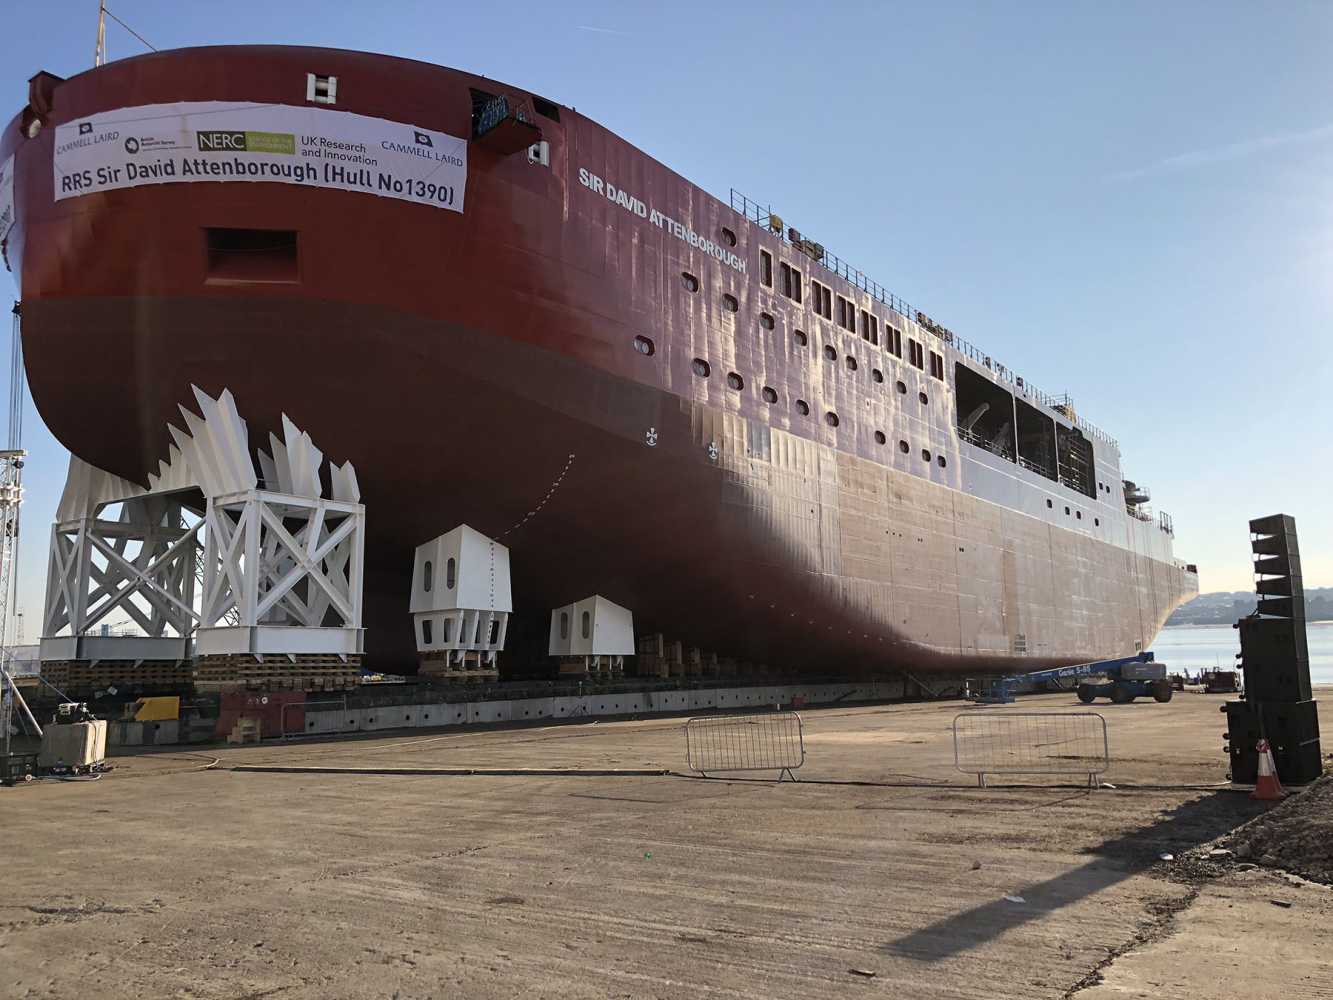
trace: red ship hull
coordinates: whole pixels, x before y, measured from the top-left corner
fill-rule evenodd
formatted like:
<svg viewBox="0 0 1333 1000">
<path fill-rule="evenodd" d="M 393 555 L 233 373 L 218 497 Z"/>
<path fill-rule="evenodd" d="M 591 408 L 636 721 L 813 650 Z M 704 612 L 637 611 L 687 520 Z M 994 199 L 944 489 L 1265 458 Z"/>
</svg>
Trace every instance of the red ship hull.
<svg viewBox="0 0 1333 1000">
<path fill-rule="evenodd" d="M 562 108 L 560 122 L 538 118 L 551 151 L 549 170 L 470 144 L 466 212 L 444 212 L 366 194 L 263 183 L 164 184 L 55 200 L 52 126 L 110 109 L 186 101 L 293 104 L 308 70 L 343 80 L 339 108 L 466 137 L 472 128 L 468 87 L 500 90 L 522 102 L 530 96 L 456 71 L 385 57 L 311 49 L 223 48 L 165 53 L 110 65 L 55 86 L 43 133 L 26 140 L 13 122 L 0 143 L 0 161 L 15 152 L 17 221 L 5 250 L 22 283 L 25 357 L 35 404 L 57 438 L 85 461 L 141 483 L 164 455 L 192 383 L 212 394 L 231 389 L 254 434 L 275 428 L 285 412 L 334 459 L 355 464 L 368 514 L 366 615 L 368 663 L 410 670 L 416 660 L 407 608 L 412 547 L 464 522 L 511 547 L 518 633 L 544 636 L 548 610 L 597 591 L 634 610 L 639 631 L 662 631 L 723 655 L 811 672 L 1028 668 L 1122 653 L 1131 642 L 1146 643 L 1192 586 L 1191 573 L 1155 555 L 1077 534 L 1040 544 L 1074 549 L 1086 567 L 1118 566 L 1117 590 L 1080 580 L 1073 587 L 1101 595 L 1092 612 L 1050 584 L 1043 621 L 1066 599 L 1074 623 L 1020 649 L 1008 638 L 977 638 L 1011 628 L 1004 582 L 959 564 L 927 586 L 893 583 L 867 600 L 828 561 L 851 562 L 860 543 L 846 527 L 810 540 L 838 502 L 816 488 L 836 467 L 848 521 L 857 521 L 845 481 L 871 473 L 887 495 L 907 473 L 879 453 L 867 427 L 844 435 L 690 381 L 690 357 L 738 356 L 745 331 L 678 293 L 682 259 L 715 294 L 730 289 L 749 308 L 751 277 L 671 243 L 650 247 L 573 181 L 579 164 L 634 181 L 638 192 L 702 232 L 746 222 L 599 127 Z M 913 472 L 912 488 L 860 520 L 886 558 L 910 529 L 932 553 L 964 553 L 957 524 L 922 527 L 920 505 L 962 495 L 963 466 L 948 390 L 921 378 L 942 404 L 912 419 L 947 463 Z M 300 241 L 293 279 L 225 272 L 210 256 L 204 233 L 215 229 L 294 232 Z M 816 486 L 760 487 L 756 467 L 771 447 L 754 439 L 760 420 L 824 457 L 802 477 Z M 809 375 L 756 338 L 754 348 L 783 397 L 810 396 Z M 853 412 L 860 399 L 825 379 L 824 405 Z M 656 357 L 629 349 L 640 333 L 653 336 Z M 741 231 L 738 253 L 751 260 L 758 234 Z M 1112 623 L 1137 605 L 1132 626 Z"/>
</svg>

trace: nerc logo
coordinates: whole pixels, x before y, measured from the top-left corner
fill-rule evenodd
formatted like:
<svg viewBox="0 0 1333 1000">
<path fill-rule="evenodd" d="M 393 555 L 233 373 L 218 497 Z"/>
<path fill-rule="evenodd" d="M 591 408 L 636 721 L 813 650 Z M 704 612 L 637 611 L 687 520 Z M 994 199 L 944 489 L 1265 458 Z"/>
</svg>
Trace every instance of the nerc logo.
<svg viewBox="0 0 1333 1000">
<path fill-rule="evenodd" d="M 433 142 L 432 138 L 429 134 L 419 131 L 415 131 L 415 140 L 417 144 L 429 147 L 433 147 Z"/>
<path fill-rule="evenodd" d="M 215 152 L 240 152 L 291 155 L 295 155 L 295 133 L 280 133 L 257 131 L 225 130 L 197 131 L 197 146 L 200 151 Z"/>
<path fill-rule="evenodd" d="M 197 146 L 200 151 L 244 152 L 247 148 L 246 135 L 245 131 L 198 131 L 197 136 Z"/>
</svg>

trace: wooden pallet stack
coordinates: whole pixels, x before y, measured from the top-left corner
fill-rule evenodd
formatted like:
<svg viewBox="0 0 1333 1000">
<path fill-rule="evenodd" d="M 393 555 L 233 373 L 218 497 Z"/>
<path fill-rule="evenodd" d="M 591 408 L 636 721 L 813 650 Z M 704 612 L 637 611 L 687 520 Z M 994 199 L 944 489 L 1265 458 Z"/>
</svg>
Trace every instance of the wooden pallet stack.
<svg viewBox="0 0 1333 1000">
<path fill-rule="evenodd" d="M 242 717 L 237 719 L 232 729 L 226 738 L 227 743 L 241 745 L 249 743 L 261 743 L 261 723 L 259 719 L 247 717 Z"/>
<path fill-rule="evenodd" d="M 637 651 L 637 674 L 641 677 L 664 679 L 669 676 L 669 668 L 666 656 L 666 642 L 663 635 L 659 633 L 639 637 L 636 645 Z"/>
<path fill-rule="evenodd" d="M 263 691 L 338 691 L 352 689 L 360 685 L 360 657 L 348 657 L 345 661 L 336 655 L 316 654 L 299 654 L 292 657 L 273 657 L 262 660 L 250 654 L 220 654 L 198 657 L 194 670 L 194 690 L 204 693 L 252 690 Z"/>
<path fill-rule="evenodd" d="M 498 662 L 494 660 L 486 663 L 481 652 L 464 651 L 460 652 L 444 650 L 437 653 L 425 653 L 420 656 L 418 678 L 453 684 L 473 684 L 498 682 L 499 677 Z"/>
<path fill-rule="evenodd" d="M 87 697 L 98 691 L 113 687 L 122 692 L 133 693 L 176 692 L 188 688 L 191 682 L 191 667 L 188 663 L 172 660 L 67 660 L 63 661 L 47 661 L 42 664 L 42 678 L 69 697 Z"/>
</svg>

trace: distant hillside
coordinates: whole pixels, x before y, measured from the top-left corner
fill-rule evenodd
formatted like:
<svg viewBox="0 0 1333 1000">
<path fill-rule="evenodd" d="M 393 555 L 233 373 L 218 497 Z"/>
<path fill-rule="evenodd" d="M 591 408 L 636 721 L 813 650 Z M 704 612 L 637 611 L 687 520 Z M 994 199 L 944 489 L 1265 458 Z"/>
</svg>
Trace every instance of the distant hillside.
<svg viewBox="0 0 1333 1000">
<path fill-rule="evenodd" d="M 1175 611 L 1167 620 L 1166 625 L 1213 624 L 1232 624 L 1240 618 L 1252 613 L 1256 606 L 1256 598 L 1253 592 L 1215 592 L 1201 595 Z M 1325 588 L 1305 588 L 1307 616 L 1308 620 L 1333 620 L 1333 587 Z"/>
</svg>

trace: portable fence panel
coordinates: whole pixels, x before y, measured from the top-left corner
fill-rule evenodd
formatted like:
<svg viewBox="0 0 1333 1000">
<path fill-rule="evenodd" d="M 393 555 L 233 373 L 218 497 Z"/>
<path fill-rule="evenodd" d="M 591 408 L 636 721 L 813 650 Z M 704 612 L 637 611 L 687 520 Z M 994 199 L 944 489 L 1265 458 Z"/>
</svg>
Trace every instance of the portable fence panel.
<svg viewBox="0 0 1333 1000">
<path fill-rule="evenodd" d="M 804 760 L 802 724 L 799 714 L 787 712 L 756 715 L 692 718 L 685 723 L 688 767 L 701 773 L 752 770 L 788 770 L 799 768 Z"/>
<path fill-rule="evenodd" d="M 1094 776 L 1105 772 L 1109 765 L 1109 748 L 1105 718 L 1096 713 L 1027 713 L 994 710 L 967 712 L 954 717 L 953 730 L 956 768 L 963 773 L 974 774 L 984 781 L 984 775 L 1073 773 Z"/>
</svg>

